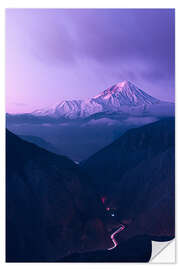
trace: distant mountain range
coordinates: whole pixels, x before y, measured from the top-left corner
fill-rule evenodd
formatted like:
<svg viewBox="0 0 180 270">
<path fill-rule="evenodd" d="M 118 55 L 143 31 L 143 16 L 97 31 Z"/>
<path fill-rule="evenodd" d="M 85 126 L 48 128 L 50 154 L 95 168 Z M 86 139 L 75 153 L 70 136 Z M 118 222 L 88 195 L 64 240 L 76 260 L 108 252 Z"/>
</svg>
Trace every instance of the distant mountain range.
<svg viewBox="0 0 180 270">
<path fill-rule="evenodd" d="M 7 114 L 7 128 L 15 134 L 20 134 L 24 136 L 39 137 L 48 142 L 42 147 L 50 151 L 49 145 L 54 153 L 65 155 L 78 162 L 86 159 L 105 146 L 112 142 L 130 128 L 137 127 L 165 118 L 174 116 L 175 107 L 173 103 L 161 101 L 149 95 L 128 81 L 123 81 L 107 89 L 96 96 L 86 100 L 73 100 L 60 102 L 51 107 L 36 110 L 31 113 L 17 114 Z"/>
<path fill-rule="evenodd" d="M 48 151 L 52 152 L 56 152 L 56 149 L 49 143 L 45 140 L 39 137 L 35 136 L 21 135 L 17 134 L 18 136 L 19 137 L 24 140 L 28 142 L 32 143 L 42 148 L 47 150 Z"/>
<path fill-rule="evenodd" d="M 97 113 L 114 112 L 128 113 L 137 114 L 144 113 L 153 110 L 153 105 L 160 107 L 168 104 L 157 99 L 149 95 L 137 87 L 129 81 L 123 81 L 107 89 L 96 96 L 85 100 L 71 100 L 63 101 L 53 106 L 33 111 L 31 114 L 35 116 L 47 116 L 55 118 L 63 117 L 67 119 L 85 118 L 89 116 Z"/>
</svg>

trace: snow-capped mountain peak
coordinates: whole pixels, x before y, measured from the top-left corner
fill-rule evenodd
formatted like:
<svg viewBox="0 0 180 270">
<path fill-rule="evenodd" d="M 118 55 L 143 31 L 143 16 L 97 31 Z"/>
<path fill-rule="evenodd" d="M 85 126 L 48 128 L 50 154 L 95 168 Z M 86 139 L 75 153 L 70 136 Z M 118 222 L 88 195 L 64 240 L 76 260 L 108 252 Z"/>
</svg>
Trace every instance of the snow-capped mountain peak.
<svg viewBox="0 0 180 270">
<path fill-rule="evenodd" d="M 33 115 L 43 116 L 58 117 L 63 117 L 73 119 L 78 118 L 82 118 L 87 117 L 95 113 L 101 112 L 105 112 L 110 111 L 110 112 L 119 111 L 128 111 L 132 109 L 136 109 L 141 108 L 148 105 L 154 104 L 159 102 L 159 100 L 149 95 L 137 87 L 129 81 L 122 81 L 108 88 L 99 94 L 91 98 L 84 100 L 69 100 L 63 101 L 56 105 L 51 107 L 40 110 L 33 111 Z"/>
<path fill-rule="evenodd" d="M 134 106 L 146 104 L 153 104 L 157 102 L 158 102 L 158 100 L 147 94 L 143 91 L 130 82 L 128 81 L 124 81 L 117 84 L 116 84 L 102 92 L 101 94 L 93 98 L 102 98 L 106 100 L 115 98 L 114 99 L 118 100 L 119 105 L 129 105 Z"/>
</svg>

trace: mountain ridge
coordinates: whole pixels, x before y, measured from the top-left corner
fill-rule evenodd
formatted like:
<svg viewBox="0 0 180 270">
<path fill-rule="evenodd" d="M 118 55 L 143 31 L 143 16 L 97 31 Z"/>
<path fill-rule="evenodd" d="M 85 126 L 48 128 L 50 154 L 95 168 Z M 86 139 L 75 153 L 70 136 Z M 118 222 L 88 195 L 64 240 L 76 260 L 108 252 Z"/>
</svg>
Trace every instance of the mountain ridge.
<svg viewBox="0 0 180 270">
<path fill-rule="evenodd" d="M 43 109 L 33 111 L 31 115 L 40 116 L 50 116 L 56 118 L 61 116 L 72 119 L 79 118 L 84 118 L 96 113 L 101 112 L 112 111 L 123 112 L 127 110 L 127 107 L 135 108 L 140 107 L 141 110 L 143 110 L 143 106 L 146 106 L 160 103 L 161 101 L 151 96 L 140 89 L 129 81 L 122 81 L 108 88 L 99 94 L 91 98 L 83 100 L 65 100 L 59 103 L 57 103 L 53 106 L 47 107 Z"/>
<path fill-rule="evenodd" d="M 52 261 L 56 261 L 63 257 L 75 252 L 108 248 L 111 244 L 104 219 L 104 208 L 98 195 L 88 181 L 84 181 L 84 176 L 73 161 L 64 156 L 56 155 L 41 148 L 32 143 L 26 142 L 14 134 L 7 130 L 6 133 L 6 260 L 9 262 Z"/>
<path fill-rule="evenodd" d="M 76 161 L 80 162 L 86 159 L 99 150 L 112 142 L 130 128 L 137 127 L 163 119 L 169 117 L 174 117 L 175 113 L 175 104 L 157 99 L 147 94 L 129 82 L 125 81 L 112 86 L 101 92 L 98 95 L 84 101 L 80 100 L 68 101 L 64 101 L 57 103 L 53 106 L 42 110 L 37 110 L 32 113 L 16 114 L 6 114 L 6 118 L 7 128 L 14 133 L 23 135 L 40 137 L 52 145 L 55 153 L 65 155 Z"/>
<path fill-rule="evenodd" d="M 166 238 L 167 237 L 174 237 L 175 233 L 175 216 L 174 212 L 175 176 L 175 118 L 168 118 L 136 128 L 131 129 L 127 131 L 112 143 L 94 154 L 88 159 L 81 163 L 81 167 L 88 175 L 101 196 L 106 198 L 105 205 L 106 207 L 114 209 L 116 216 L 120 223 L 128 225 L 128 230 L 124 230 L 120 235 L 120 242 L 124 234 L 124 238 L 139 234 L 144 234 L 149 236 Z"/>
</svg>

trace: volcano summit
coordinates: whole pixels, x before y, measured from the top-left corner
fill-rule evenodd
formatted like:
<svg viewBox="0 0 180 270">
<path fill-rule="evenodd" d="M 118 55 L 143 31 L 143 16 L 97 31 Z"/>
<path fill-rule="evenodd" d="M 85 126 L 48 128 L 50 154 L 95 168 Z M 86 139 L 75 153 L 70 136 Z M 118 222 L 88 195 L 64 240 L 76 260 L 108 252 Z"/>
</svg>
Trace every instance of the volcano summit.
<svg viewBox="0 0 180 270">
<path fill-rule="evenodd" d="M 63 101 L 53 106 L 38 110 L 33 111 L 32 114 L 36 116 L 48 116 L 56 118 L 63 117 L 71 119 L 84 118 L 96 113 L 103 112 L 123 112 L 136 109 L 134 110 L 140 109 L 141 111 L 148 106 L 161 103 L 161 101 L 149 95 L 137 87 L 129 81 L 123 81 L 112 86 L 102 92 L 96 96 L 85 100 L 71 100 Z"/>
</svg>

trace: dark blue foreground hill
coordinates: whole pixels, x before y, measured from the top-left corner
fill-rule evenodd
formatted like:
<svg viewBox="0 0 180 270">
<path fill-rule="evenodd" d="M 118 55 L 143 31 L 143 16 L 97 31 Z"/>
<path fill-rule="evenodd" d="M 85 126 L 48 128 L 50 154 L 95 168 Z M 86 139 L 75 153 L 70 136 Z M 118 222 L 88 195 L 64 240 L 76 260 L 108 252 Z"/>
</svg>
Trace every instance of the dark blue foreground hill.
<svg viewBox="0 0 180 270">
<path fill-rule="evenodd" d="M 8 262 L 49 261 L 56 261 L 63 257 L 75 252 L 85 252 L 89 250 L 108 248 L 111 244 L 111 242 L 106 231 L 103 220 L 104 211 L 100 199 L 93 191 L 90 184 L 84 180 L 83 176 L 79 171 L 76 165 L 68 158 L 51 153 L 21 139 L 7 130 L 6 139 L 6 237 L 6 259 Z"/>
<path fill-rule="evenodd" d="M 124 239 L 137 235 L 147 235 L 151 237 L 158 237 L 168 239 L 173 238 L 175 233 L 175 223 L 174 210 L 175 194 L 174 190 L 175 178 L 175 123 L 174 118 L 169 118 L 142 127 L 129 130 L 117 140 L 94 155 L 81 165 L 82 167 L 90 177 L 95 187 L 101 195 L 107 198 L 106 202 L 106 206 L 115 209 L 117 221 L 127 224 L 128 229 L 123 231 L 120 235 Z"/>
<path fill-rule="evenodd" d="M 62 259 L 61 262 L 149 262 L 152 252 L 152 245 L 151 240 L 146 237 L 140 236 L 142 237 L 135 237 L 123 243 L 121 243 L 114 249 L 110 251 L 108 250 L 103 250 L 94 252 L 90 252 L 75 254 L 73 254 Z"/>
</svg>

